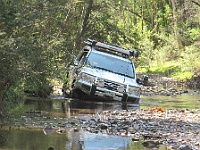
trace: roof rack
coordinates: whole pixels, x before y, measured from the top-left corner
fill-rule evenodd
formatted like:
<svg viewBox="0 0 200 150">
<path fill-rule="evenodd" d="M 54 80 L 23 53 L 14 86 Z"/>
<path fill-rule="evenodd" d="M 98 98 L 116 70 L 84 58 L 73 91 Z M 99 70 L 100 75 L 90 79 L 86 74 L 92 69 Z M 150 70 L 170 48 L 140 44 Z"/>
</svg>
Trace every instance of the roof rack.
<svg viewBox="0 0 200 150">
<path fill-rule="evenodd" d="M 119 46 L 110 44 L 108 43 L 102 43 L 95 40 L 89 39 L 86 41 L 85 42 L 86 44 L 91 46 L 95 46 L 107 49 L 113 51 L 124 54 L 129 56 L 133 56 L 138 57 L 139 53 L 139 52 L 133 49 L 125 49 Z"/>
</svg>

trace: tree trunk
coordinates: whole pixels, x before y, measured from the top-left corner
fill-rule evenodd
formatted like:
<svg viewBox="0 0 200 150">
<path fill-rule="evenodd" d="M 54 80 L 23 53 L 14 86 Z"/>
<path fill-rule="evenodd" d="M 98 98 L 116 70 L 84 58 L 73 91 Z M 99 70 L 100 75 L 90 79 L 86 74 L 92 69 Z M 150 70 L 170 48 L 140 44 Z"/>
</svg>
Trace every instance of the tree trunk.
<svg viewBox="0 0 200 150">
<path fill-rule="evenodd" d="M 172 4 L 173 14 L 173 19 L 174 33 L 178 43 L 179 47 L 179 49 L 182 49 L 183 47 L 183 45 L 179 37 L 179 34 L 177 24 L 177 17 L 178 17 L 176 13 L 176 8 L 175 1 L 173 0 L 171 0 Z"/>
<path fill-rule="evenodd" d="M 85 33 L 87 30 L 89 19 L 93 6 L 93 0 L 89 0 L 88 5 L 88 6 L 85 11 L 85 14 L 83 18 L 82 26 L 79 33 L 77 37 L 76 44 L 76 48 L 78 51 L 81 47 L 81 43 L 82 41 L 85 37 L 84 38 Z"/>
<path fill-rule="evenodd" d="M 5 81 L 1 81 L 0 84 L 0 104 L 3 100 L 4 96 L 6 92 L 9 88 L 10 87 L 10 83 L 8 79 Z"/>
</svg>

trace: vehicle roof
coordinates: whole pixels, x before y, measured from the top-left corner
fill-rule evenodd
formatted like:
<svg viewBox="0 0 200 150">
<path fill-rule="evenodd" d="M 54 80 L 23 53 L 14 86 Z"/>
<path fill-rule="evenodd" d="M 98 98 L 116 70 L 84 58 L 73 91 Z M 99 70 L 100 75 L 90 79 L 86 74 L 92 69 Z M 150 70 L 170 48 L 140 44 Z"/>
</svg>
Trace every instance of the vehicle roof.
<svg viewBox="0 0 200 150">
<path fill-rule="evenodd" d="M 95 48 L 94 46 L 91 51 L 92 52 L 99 54 L 108 55 L 106 56 L 114 57 L 121 60 L 132 63 L 132 62 L 129 58 L 120 56 L 114 53 L 112 53 L 108 51 L 103 50 Z"/>
<path fill-rule="evenodd" d="M 108 43 L 103 43 L 95 40 L 89 39 L 86 42 L 85 40 L 85 44 L 88 46 L 94 47 L 98 47 L 98 49 L 102 49 L 115 53 L 119 55 L 123 55 L 121 56 L 125 57 L 131 56 L 138 57 L 139 53 L 139 52 L 133 49 L 126 49 L 117 45 L 115 45 Z"/>
</svg>

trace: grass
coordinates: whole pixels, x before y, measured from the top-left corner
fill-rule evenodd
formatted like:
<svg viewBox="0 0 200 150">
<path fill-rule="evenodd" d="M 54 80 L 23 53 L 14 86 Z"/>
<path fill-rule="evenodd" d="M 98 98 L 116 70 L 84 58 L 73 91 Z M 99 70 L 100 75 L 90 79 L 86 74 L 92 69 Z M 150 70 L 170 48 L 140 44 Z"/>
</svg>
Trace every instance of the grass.
<svg viewBox="0 0 200 150">
<path fill-rule="evenodd" d="M 195 74 L 192 72 L 187 71 L 185 72 L 177 72 L 172 75 L 173 78 L 176 78 L 182 80 L 189 79 Z"/>
<path fill-rule="evenodd" d="M 157 63 L 157 62 L 151 64 L 155 64 L 157 65 L 146 66 L 138 67 L 137 70 L 138 72 L 143 73 L 148 73 L 159 74 L 164 76 L 176 78 L 182 80 L 191 78 L 194 74 L 194 73 L 190 67 L 188 67 L 180 62 L 178 61 L 170 61 L 166 62 L 162 64 Z"/>
</svg>

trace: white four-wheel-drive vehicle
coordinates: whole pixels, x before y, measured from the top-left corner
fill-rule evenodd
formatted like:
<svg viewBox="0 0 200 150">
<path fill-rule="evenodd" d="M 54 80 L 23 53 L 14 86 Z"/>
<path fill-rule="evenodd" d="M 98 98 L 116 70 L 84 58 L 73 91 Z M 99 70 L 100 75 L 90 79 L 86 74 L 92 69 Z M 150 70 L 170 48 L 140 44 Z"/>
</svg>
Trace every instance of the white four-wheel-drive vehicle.
<svg viewBox="0 0 200 150">
<path fill-rule="evenodd" d="M 69 81 L 68 84 L 70 93 L 70 97 L 82 99 L 86 98 L 95 99 L 110 100 L 125 101 L 129 101 L 138 102 L 140 98 L 140 88 L 138 84 L 138 80 L 136 78 L 135 68 L 133 62 L 128 58 L 132 56 L 138 57 L 138 53 L 136 50 L 128 49 L 124 49 L 124 48 L 106 43 L 102 43 L 94 40 L 89 39 L 84 43 L 86 44 L 75 59 L 68 69 L 68 77 Z"/>
</svg>

